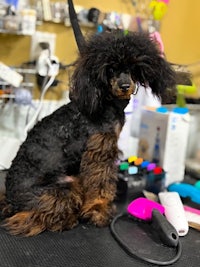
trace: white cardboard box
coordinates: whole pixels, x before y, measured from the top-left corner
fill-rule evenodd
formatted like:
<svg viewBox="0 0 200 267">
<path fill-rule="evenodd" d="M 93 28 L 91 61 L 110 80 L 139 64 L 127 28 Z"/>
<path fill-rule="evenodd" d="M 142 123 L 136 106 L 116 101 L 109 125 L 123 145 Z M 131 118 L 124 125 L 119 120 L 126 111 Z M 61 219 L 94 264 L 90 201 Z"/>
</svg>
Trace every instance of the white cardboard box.
<svg viewBox="0 0 200 267">
<path fill-rule="evenodd" d="M 160 167 L 161 165 L 166 172 L 166 186 L 174 182 L 181 181 L 184 179 L 185 165 L 185 160 L 188 140 L 190 120 L 190 116 L 188 112 L 184 114 L 178 113 L 173 111 L 169 112 L 158 112 L 154 109 L 150 109 L 146 107 L 142 111 L 138 149 L 138 156 L 155 163 L 156 162 Z"/>
</svg>

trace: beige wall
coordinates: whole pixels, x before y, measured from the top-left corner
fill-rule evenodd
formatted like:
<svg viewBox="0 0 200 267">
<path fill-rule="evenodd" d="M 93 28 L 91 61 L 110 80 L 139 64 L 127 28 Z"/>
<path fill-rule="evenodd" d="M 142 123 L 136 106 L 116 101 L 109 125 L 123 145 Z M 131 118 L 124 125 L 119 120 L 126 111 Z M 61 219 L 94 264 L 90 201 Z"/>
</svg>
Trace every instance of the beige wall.
<svg viewBox="0 0 200 267">
<path fill-rule="evenodd" d="M 192 65 L 188 67 L 191 72 L 193 76 L 193 79 L 198 88 L 197 94 L 191 97 L 200 97 L 200 19 L 199 15 L 200 7 L 200 0 L 194 0 L 191 1 L 187 0 L 171 0 L 169 5 L 168 12 L 164 18 L 162 22 L 161 32 L 162 36 L 165 46 L 165 51 L 168 59 L 173 62 L 181 64 L 187 64 L 198 63 Z"/>
<path fill-rule="evenodd" d="M 170 61 L 182 64 L 186 64 L 200 61 L 200 21 L 198 13 L 200 9 L 200 0 L 171 0 L 168 9 L 167 13 L 162 21 L 161 28 L 161 35 L 162 35 L 165 47 L 165 52 L 167 57 Z M 25 61 L 29 60 L 31 38 L 27 36 L 20 36 L 0 34 L 0 60 L 6 64 L 11 65 L 18 65 Z M 42 31 L 49 31 L 57 34 L 56 43 L 56 54 L 62 62 L 67 64 L 74 60 L 76 56 L 76 47 L 74 37 L 71 29 L 59 24 L 49 23 L 45 23 L 41 26 L 37 26 L 37 30 Z M 74 0 L 75 4 L 89 8 L 94 6 L 104 11 L 116 11 L 122 13 L 134 14 L 134 9 L 130 0 Z M 199 77 L 200 75 L 200 65 L 191 68 L 195 76 L 195 78 L 200 85 Z M 49 92 L 50 97 L 57 98 L 55 92 L 51 95 Z M 83 29 L 84 33 L 88 29 Z"/>
<path fill-rule="evenodd" d="M 169 59 L 176 62 L 184 64 L 200 61 L 200 51 L 199 47 L 200 41 L 200 19 L 199 15 L 200 7 L 200 0 L 194 0 L 190 1 L 188 0 L 171 0 L 169 6 L 168 11 L 162 22 L 161 32 L 165 46 L 165 51 Z"/>
</svg>

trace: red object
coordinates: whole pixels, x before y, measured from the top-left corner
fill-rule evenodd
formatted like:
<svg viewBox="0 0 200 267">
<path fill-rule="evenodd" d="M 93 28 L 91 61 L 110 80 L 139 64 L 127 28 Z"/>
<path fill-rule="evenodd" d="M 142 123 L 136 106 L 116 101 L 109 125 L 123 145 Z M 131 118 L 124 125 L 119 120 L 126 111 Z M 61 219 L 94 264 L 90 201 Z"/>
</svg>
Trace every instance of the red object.
<svg viewBox="0 0 200 267">
<path fill-rule="evenodd" d="M 155 167 L 153 171 L 155 175 L 156 174 L 160 174 L 164 171 L 163 170 L 161 167 Z"/>
</svg>

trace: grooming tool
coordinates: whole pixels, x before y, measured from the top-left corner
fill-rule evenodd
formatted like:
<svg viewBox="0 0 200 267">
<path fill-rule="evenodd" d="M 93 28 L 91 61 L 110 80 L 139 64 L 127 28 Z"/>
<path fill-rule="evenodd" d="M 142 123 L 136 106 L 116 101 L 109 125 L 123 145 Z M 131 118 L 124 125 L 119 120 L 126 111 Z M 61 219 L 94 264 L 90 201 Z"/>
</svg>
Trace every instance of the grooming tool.
<svg viewBox="0 0 200 267">
<path fill-rule="evenodd" d="M 123 180 L 129 183 L 128 187 L 131 188 L 138 188 L 138 186 L 143 189 L 145 189 L 156 194 L 157 194 L 163 190 L 165 186 L 165 173 L 163 169 L 154 162 L 150 162 L 145 160 L 142 158 L 135 156 L 130 156 L 127 160 L 121 161 L 118 162 L 118 177 Z"/>
<path fill-rule="evenodd" d="M 198 181 L 193 185 L 198 189 L 200 189 L 200 181 Z"/>
<path fill-rule="evenodd" d="M 154 168 L 156 167 L 156 164 L 154 163 L 149 163 L 149 165 L 147 167 L 147 171 L 151 171 L 155 169 Z"/>
<path fill-rule="evenodd" d="M 186 216 L 189 226 L 195 229 L 200 231 L 200 210 L 198 209 L 187 206 L 184 206 L 184 208 Z"/>
<path fill-rule="evenodd" d="M 138 198 L 130 203 L 127 208 L 128 213 L 135 217 L 140 219 L 143 220 L 151 221 L 152 225 L 152 227 L 156 230 L 160 237 L 163 243 L 169 246 L 173 246 L 176 247 L 178 243 L 178 234 L 174 228 L 166 219 L 163 215 L 165 211 L 165 208 L 160 204 L 151 200 L 144 198 Z"/>
<path fill-rule="evenodd" d="M 120 171 L 124 171 L 128 170 L 129 166 L 129 163 L 127 162 L 121 162 L 119 166 L 119 169 Z"/>
<path fill-rule="evenodd" d="M 158 194 L 161 204 L 164 206 L 165 210 L 164 214 L 168 221 L 173 225 L 177 232 L 179 236 L 185 236 L 188 232 L 189 228 L 187 219 L 185 213 L 183 205 L 179 195 L 177 192 L 162 192 Z"/>
<path fill-rule="evenodd" d="M 165 187 L 165 180 L 166 174 L 164 170 L 159 166 L 156 166 L 153 170 L 148 172 L 146 178 L 146 190 L 152 192 L 156 194 L 163 191 Z"/>
<path fill-rule="evenodd" d="M 177 107 L 183 108 L 181 107 L 186 107 L 185 95 L 188 94 L 193 94 L 197 93 L 198 90 L 195 84 L 189 79 L 187 79 L 187 83 L 185 80 L 185 84 L 179 84 L 176 86 L 177 90 L 177 97 L 176 101 Z"/>
<path fill-rule="evenodd" d="M 186 205 L 184 205 L 184 208 L 185 212 L 191 213 L 197 215 L 198 215 L 199 220 L 198 223 L 200 223 L 200 209 L 193 208 Z"/>
<path fill-rule="evenodd" d="M 170 185 L 169 185 L 167 189 L 168 191 L 173 192 L 177 192 L 180 196 L 181 197 L 185 198 L 188 197 L 194 202 L 200 204 L 200 190 L 198 189 L 194 186 L 190 184 L 184 183 L 174 183 Z"/>
<path fill-rule="evenodd" d="M 157 175 L 162 174 L 163 173 L 163 169 L 160 167 L 159 166 L 155 167 L 155 169 L 153 171 L 154 174 Z"/>
<path fill-rule="evenodd" d="M 135 167 L 136 166 L 140 166 L 142 164 L 143 160 L 142 158 L 137 158 L 134 162 Z"/>
<path fill-rule="evenodd" d="M 129 164 L 130 163 L 134 163 L 134 162 L 137 158 L 137 156 L 130 156 L 128 159 Z"/>
<path fill-rule="evenodd" d="M 175 247 L 177 246 L 179 241 L 179 237 L 177 232 L 175 228 L 166 220 L 165 216 L 162 215 L 157 209 L 153 209 L 152 212 L 152 225 L 153 227 L 159 235 L 163 243 L 169 246 Z"/>
<path fill-rule="evenodd" d="M 162 214 L 164 214 L 164 207 L 160 204 L 151 200 L 144 198 L 141 197 L 134 200 L 128 205 L 127 209 L 128 213 L 135 217 L 140 219 L 143 220 L 151 220 L 152 216 L 152 210 L 155 209 L 160 210 L 158 211 Z"/>
<path fill-rule="evenodd" d="M 122 192 L 127 193 L 127 190 L 129 190 L 129 194 L 130 194 L 137 191 L 141 191 L 145 188 L 146 184 L 146 180 L 143 174 L 141 173 L 139 173 L 139 166 L 134 166 L 136 165 L 132 164 L 134 158 L 132 156 L 132 159 L 128 159 L 128 161 L 123 161 L 118 163 L 118 179 L 119 177 L 118 186 L 118 197 L 120 192 L 120 195 L 122 195 Z M 126 182 L 126 186 L 125 184 Z"/>
<path fill-rule="evenodd" d="M 146 168 L 149 164 L 151 162 L 147 161 L 143 161 L 141 165 L 141 168 Z"/>
<path fill-rule="evenodd" d="M 127 216 L 127 213 L 118 214 L 113 220 L 110 227 L 111 228 L 111 232 L 117 241 L 128 254 L 146 262 L 157 265 L 168 266 L 173 263 L 177 261 L 180 257 L 182 253 L 182 246 L 178 234 L 173 226 L 167 221 L 163 215 L 164 211 L 164 207 L 160 204 L 151 200 L 141 197 L 139 197 L 130 203 L 127 208 L 128 214 L 139 219 L 150 221 L 153 230 L 157 232 L 160 238 L 163 243 L 171 247 L 175 247 L 176 255 L 171 259 L 166 261 L 162 261 L 150 258 L 145 257 L 144 255 L 140 254 L 139 250 L 135 252 L 131 250 L 131 249 L 121 237 L 116 230 L 115 227 L 116 222 L 122 217 Z"/>
<path fill-rule="evenodd" d="M 134 166 L 130 166 L 128 170 L 128 174 L 133 175 L 138 173 L 138 167 Z"/>
</svg>

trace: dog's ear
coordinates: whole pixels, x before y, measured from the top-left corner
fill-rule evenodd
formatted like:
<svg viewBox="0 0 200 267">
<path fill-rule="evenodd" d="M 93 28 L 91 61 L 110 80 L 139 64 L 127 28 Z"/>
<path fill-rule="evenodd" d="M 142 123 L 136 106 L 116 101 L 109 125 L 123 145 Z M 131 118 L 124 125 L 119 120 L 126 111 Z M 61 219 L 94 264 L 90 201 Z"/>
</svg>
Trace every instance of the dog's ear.
<svg viewBox="0 0 200 267">
<path fill-rule="evenodd" d="M 171 66 L 163 57 L 159 56 L 157 59 L 157 60 L 155 63 L 155 67 L 153 77 L 150 81 L 149 79 L 149 85 L 151 88 L 153 93 L 161 97 L 163 99 L 166 93 L 166 89 L 176 90 L 176 74 L 172 67 Z"/>
<path fill-rule="evenodd" d="M 70 92 L 70 99 L 76 102 L 81 112 L 89 116 L 94 118 L 100 114 L 102 110 L 103 91 L 102 87 L 104 86 L 99 84 L 100 83 L 97 77 L 93 77 L 93 72 L 91 69 L 87 69 L 84 65 L 83 67 L 79 66 L 74 72 L 73 76 L 72 77 L 72 88 Z"/>
<path fill-rule="evenodd" d="M 162 98 L 165 94 L 165 90 L 168 88 L 175 89 L 176 81 L 176 76 L 175 72 L 171 66 L 159 53 L 155 53 L 154 55 L 144 55 L 137 58 L 137 68 L 137 72 L 139 76 L 139 82 L 143 84 L 143 85 L 150 86 L 152 90 L 153 94 L 154 94 Z"/>
</svg>

